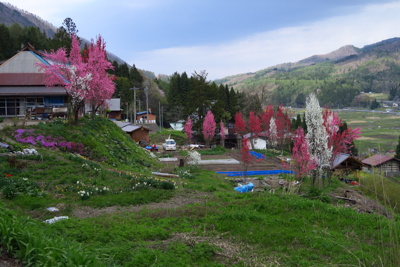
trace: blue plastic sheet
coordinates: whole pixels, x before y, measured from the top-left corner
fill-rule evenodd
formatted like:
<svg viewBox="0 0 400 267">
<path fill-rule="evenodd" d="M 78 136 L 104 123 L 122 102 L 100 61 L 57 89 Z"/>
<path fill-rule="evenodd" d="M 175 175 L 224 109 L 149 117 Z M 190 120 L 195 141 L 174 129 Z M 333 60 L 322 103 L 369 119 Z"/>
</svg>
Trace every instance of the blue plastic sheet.
<svg viewBox="0 0 400 267">
<path fill-rule="evenodd" d="M 283 174 L 291 174 L 295 173 L 293 171 L 281 170 L 261 170 L 259 171 L 247 171 L 246 174 L 247 176 L 256 175 L 266 175 Z M 215 173 L 222 174 L 226 174 L 230 177 L 237 176 L 244 176 L 244 172 L 240 171 L 242 172 L 217 172 Z"/>
<path fill-rule="evenodd" d="M 250 191 L 254 188 L 254 184 L 253 183 L 249 183 L 249 184 L 238 187 L 235 187 L 234 189 L 239 192 L 242 193 L 246 193 Z"/>
<path fill-rule="evenodd" d="M 262 158 L 260 159 L 266 159 L 266 156 L 261 153 L 258 153 L 254 151 L 250 151 L 249 154 L 254 156 L 258 159 Z"/>
</svg>

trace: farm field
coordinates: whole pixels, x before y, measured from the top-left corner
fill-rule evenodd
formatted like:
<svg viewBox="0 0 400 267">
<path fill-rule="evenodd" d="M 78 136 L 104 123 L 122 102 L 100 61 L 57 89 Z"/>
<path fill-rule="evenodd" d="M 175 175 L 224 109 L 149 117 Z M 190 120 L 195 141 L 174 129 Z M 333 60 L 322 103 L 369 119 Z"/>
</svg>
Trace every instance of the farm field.
<svg viewBox="0 0 400 267">
<path fill-rule="evenodd" d="M 240 194 L 233 189 L 238 183 L 237 179 L 216 174 L 214 170 L 188 165 L 183 168 L 160 163 L 135 143 L 113 123 L 97 117 L 96 121 L 82 119 L 79 126 L 70 127 L 69 123 L 41 124 L 24 129 L 7 127 L 0 133 L 2 141 L 13 145 L 14 149 L 35 148 L 40 155 L 17 156 L 11 161 L 5 150 L 0 158 L 0 171 L 4 173 L 0 181 L 0 243 L 7 251 L 9 257 L 17 258 L 25 264 L 41 266 L 73 266 L 77 265 L 86 266 L 325 266 L 330 265 L 371 266 L 396 266 L 400 258 L 397 241 L 400 230 L 400 218 L 396 211 L 392 211 L 373 201 L 368 209 L 345 202 L 335 200 L 335 196 L 345 194 L 346 190 L 357 194 L 357 188 L 334 179 L 331 186 L 312 188 L 307 178 L 301 186 L 291 187 L 294 182 L 294 176 L 253 177 L 251 181 L 258 185 L 256 192 Z M 203 159 L 239 158 L 234 152 L 218 149 L 201 151 Z M 254 168 L 263 168 L 269 165 L 277 169 L 282 163 L 270 154 L 265 160 L 255 163 Z M 64 147 L 51 147 L 51 138 L 63 138 L 70 143 Z M 154 171 L 178 174 L 179 178 L 165 178 L 152 175 Z M 69 216 L 50 225 L 42 222 L 55 216 Z M 39 136 L 43 136 L 46 142 L 33 144 Z M 185 157 L 184 151 L 177 151 L 174 155 Z M 49 207 L 58 208 L 58 212 L 47 211 Z M 84 155 L 77 155 L 79 147 Z"/>
<path fill-rule="evenodd" d="M 361 127 L 361 138 L 357 140 L 355 144 L 358 150 L 359 150 L 363 153 L 368 153 L 368 148 L 372 149 L 373 148 L 386 152 L 390 150 L 395 150 L 400 136 L 400 116 L 396 115 L 374 112 L 362 112 L 346 111 L 340 110 L 338 114 L 351 128 Z"/>
</svg>

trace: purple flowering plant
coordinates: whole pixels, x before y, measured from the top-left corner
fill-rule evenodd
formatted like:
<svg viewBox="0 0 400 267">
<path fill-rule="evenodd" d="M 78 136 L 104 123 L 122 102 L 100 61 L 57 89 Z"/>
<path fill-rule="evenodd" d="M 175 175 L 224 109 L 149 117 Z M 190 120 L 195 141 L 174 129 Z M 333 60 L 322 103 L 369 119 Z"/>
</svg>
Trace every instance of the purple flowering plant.
<svg viewBox="0 0 400 267">
<path fill-rule="evenodd" d="M 82 143 L 67 142 L 62 136 L 56 136 L 50 135 L 46 136 L 41 133 L 35 133 L 33 128 L 29 130 L 23 129 L 17 129 L 12 135 L 18 142 L 26 144 L 31 144 L 37 146 L 43 146 L 48 148 L 55 149 L 56 147 L 63 148 L 69 151 L 80 152 L 78 153 L 82 155 L 84 146 Z"/>
</svg>

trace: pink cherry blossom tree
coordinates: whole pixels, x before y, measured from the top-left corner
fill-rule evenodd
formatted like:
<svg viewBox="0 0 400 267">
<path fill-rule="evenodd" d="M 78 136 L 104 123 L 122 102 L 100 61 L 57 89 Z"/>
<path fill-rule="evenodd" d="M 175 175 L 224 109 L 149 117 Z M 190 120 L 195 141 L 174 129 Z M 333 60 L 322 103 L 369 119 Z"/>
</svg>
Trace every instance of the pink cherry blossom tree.
<svg viewBox="0 0 400 267">
<path fill-rule="evenodd" d="M 242 141 L 241 155 L 244 172 L 245 179 L 247 175 L 247 171 L 250 164 L 252 160 L 252 156 L 250 155 L 250 151 L 248 142 L 248 138 L 244 138 Z"/>
<path fill-rule="evenodd" d="M 213 138 L 215 134 L 216 124 L 215 122 L 213 112 L 212 114 L 211 110 L 208 110 L 207 115 L 206 113 L 205 119 L 203 125 L 203 134 L 204 138 L 206 141 L 206 146 L 209 147 L 210 142 Z"/>
<path fill-rule="evenodd" d="M 223 121 L 221 119 L 220 128 L 221 126 L 220 132 L 222 143 L 222 147 L 225 147 L 225 145 L 224 141 L 226 136 L 225 135 L 225 130 Z"/>
<path fill-rule="evenodd" d="M 242 137 L 246 134 L 246 121 L 243 119 L 242 114 L 240 111 L 235 115 L 235 132 Z"/>
<path fill-rule="evenodd" d="M 50 88 L 56 86 L 60 86 L 64 88 L 70 100 L 70 105 L 75 122 L 77 124 L 79 110 L 83 105 L 86 98 L 88 97 L 90 89 L 90 85 L 92 78 L 92 74 L 87 69 L 87 64 L 84 63 L 80 54 L 79 43 L 74 33 L 72 36 L 72 45 L 69 57 L 67 57 L 66 48 L 62 47 L 56 51 L 52 50 L 44 55 L 47 62 L 43 63 L 36 63 L 40 70 L 44 69 L 47 77 L 45 81 L 46 87 Z"/>
<path fill-rule="evenodd" d="M 351 149 L 353 145 L 352 143 L 357 139 L 361 137 L 360 134 L 361 133 L 359 127 L 355 129 L 349 128 L 341 132 L 339 129 L 342 124 L 342 119 L 338 117 L 337 113 L 333 112 L 329 109 L 325 109 L 322 114 L 324 122 L 323 124 L 328 135 L 328 147 L 332 152 L 329 162 L 331 167 L 335 159 L 338 155 L 342 153 L 346 153 L 351 154 Z M 329 172 L 329 185 L 331 185 L 331 172 Z"/>
<path fill-rule="evenodd" d="M 285 111 L 282 105 L 280 105 L 277 114 L 275 121 L 277 129 L 277 140 L 279 144 L 279 146 L 281 150 L 281 155 L 283 152 L 283 145 L 286 143 L 290 144 L 291 138 L 291 131 L 290 113 L 289 115 L 286 109 Z"/>
<path fill-rule="evenodd" d="M 76 125 L 78 120 L 79 109 L 84 106 L 86 100 L 92 104 L 92 114 L 94 114 L 101 105 L 103 105 L 105 100 L 110 99 L 115 89 L 112 76 L 108 75 L 106 70 L 112 68 L 112 64 L 107 61 L 105 51 L 105 44 L 103 39 L 99 36 L 95 45 L 92 39 L 91 48 L 86 53 L 87 56 L 83 58 L 80 53 L 79 42 L 73 33 L 72 40 L 72 44 L 69 58 L 66 52 L 66 48 L 62 47 L 56 51 L 52 50 L 44 55 L 47 62 L 37 64 L 40 70 L 44 70 L 46 74 L 46 78 L 45 83 L 48 88 L 56 86 L 60 86 L 64 88 L 69 98 L 71 108 L 74 119 Z"/>
<path fill-rule="evenodd" d="M 189 141 L 189 145 L 190 144 L 192 137 L 192 127 L 193 125 L 191 120 L 188 116 L 187 122 L 186 120 L 185 128 L 184 126 L 185 133 Z"/>
<path fill-rule="evenodd" d="M 304 130 L 299 127 L 296 131 L 296 135 L 295 140 L 292 157 L 293 159 L 293 163 L 298 180 L 307 175 L 313 170 L 317 167 L 317 166 L 310 153 L 308 147 L 308 139 L 304 134 Z"/>
<path fill-rule="evenodd" d="M 90 83 L 90 90 L 86 99 L 86 101 L 90 104 L 91 110 L 91 115 L 93 120 L 97 111 L 101 106 L 105 106 L 106 100 L 110 100 L 115 91 L 114 76 L 107 73 L 107 70 L 113 69 L 112 63 L 107 60 L 107 56 L 106 52 L 104 39 L 99 35 L 96 40 L 96 43 L 92 38 L 90 47 L 84 51 L 84 61 L 87 65 L 87 69 L 92 75 L 92 79 Z"/>
<path fill-rule="evenodd" d="M 249 123 L 250 141 L 252 149 L 254 149 L 254 138 L 256 138 L 260 135 L 261 131 L 261 123 L 260 119 L 257 114 L 256 114 L 252 111 L 250 111 L 249 118 Z"/>
<path fill-rule="evenodd" d="M 264 136 L 265 134 L 267 138 L 268 136 L 270 123 L 270 119 L 274 116 L 274 113 L 272 105 L 268 105 L 270 106 L 267 106 L 261 115 L 261 129 L 263 133 Z"/>
</svg>

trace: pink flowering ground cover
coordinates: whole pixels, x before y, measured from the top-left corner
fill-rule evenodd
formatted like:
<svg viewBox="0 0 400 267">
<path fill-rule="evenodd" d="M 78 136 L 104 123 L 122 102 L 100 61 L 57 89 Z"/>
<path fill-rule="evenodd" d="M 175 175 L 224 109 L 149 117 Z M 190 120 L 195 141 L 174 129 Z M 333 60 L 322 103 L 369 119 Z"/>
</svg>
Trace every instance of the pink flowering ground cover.
<svg viewBox="0 0 400 267">
<path fill-rule="evenodd" d="M 53 149 L 57 147 L 65 150 L 77 152 L 81 154 L 83 153 L 83 149 L 84 147 L 82 143 L 78 143 L 70 142 L 66 141 L 63 137 L 50 135 L 46 136 L 41 133 L 35 133 L 33 128 L 29 130 L 25 129 L 19 129 L 13 132 L 12 135 L 18 142 L 25 144 L 30 144 L 36 146 L 41 146 Z"/>
</svg>

